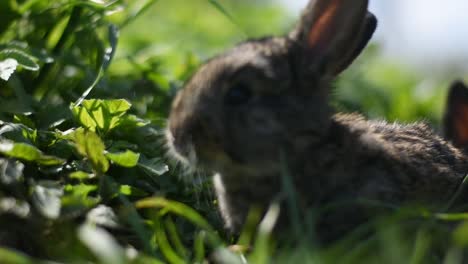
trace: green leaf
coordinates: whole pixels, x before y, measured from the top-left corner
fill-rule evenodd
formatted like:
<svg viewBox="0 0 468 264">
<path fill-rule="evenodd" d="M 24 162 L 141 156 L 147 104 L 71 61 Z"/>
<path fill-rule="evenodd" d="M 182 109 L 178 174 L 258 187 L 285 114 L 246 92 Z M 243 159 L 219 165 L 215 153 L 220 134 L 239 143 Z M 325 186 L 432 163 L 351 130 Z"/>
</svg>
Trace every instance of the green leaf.
<svg viewBox="0 0 468 264">
<path fill-rule="evenodd" d="M 31 211 L 29 203 L 23 200 L 10 197 L 2 197 L 4 198 L 0 198 L 0 214 L 3 215 L 7 214 L 14 215 L 23 219 L 25 219 L 31 216 Z"/>
<path fill-rule="evenodd" d="M 81 171 L 75 171 L 77 172 L 73 172 L 69 174 L 69 176 L 71 179 L 84 180 L 89 179 L 91 178 L 91 174 Z"/>
<path fill-rule="evenodd" d="M 33 146 L 28 144 L 22 143 L 15 143 L 8 141 L 4 141 L 0 142 L 0 152 L 8 156 L 15 158 L 22 159 L 28 161 L 34 161 L 40 158 L 41 156 L 41 151 Z"/>
<path fill-rule="evenodd" d="M 127 151 L 119 153 L 105 153 L 106 157 L 118 165 L 129 168 L 134 167 L 138 164 L 138 162 L 140 155 L 141 154 L 137 153 L 128 150 Z"/>
<path fill-rule="evenodd" d="M 6 81 L 8 81 L 12 74 L 16 71 L 18 64 L 17 60 L 11 58 L 7 58 L 7 59 L 0 61 L 0 79 L 2 79 Z"/>
<path fill-rule="evenodd" d="M 29 129 L 22 129 L 22 134 L 24 138 L 28 140 L 32 143 L 37 143 L 38 131 L 34 129 L 35 130 Z"/>
<path fill-rule="evenodd" d="M 99 201 L 99 199 L 90 195 L 94 191 L 98 190 L 98 185 L 77 184 L 79 185 L 66 185 L 65 190 L 66 194 L 62 198 L 62 208 L 69 210 L 77 210 L 77 209 L 81 210 L 94 207 Z"/>
<path fill-rule="evenodd" d="M 468 246 L 468 222 L 464 222 L 457 227 L 453 233 L 453 238 L 456 243 L 460 246 L 464 247 Z"/>
<path fill-rule="evenodd" d="M 92 99 L 87 100 L 83 100 L 81 105 L 77 104 L 72 104 L 71 107 L 72 112 L 77 120 L 78 120 L 83 127 L 87 128 L 92 131 L 96 131 L 98 129 L 105 133 L 113 129 L 119 125 L 122 118 L 131 107 L 130 103 L 123 99 L 108 100 Z"/>
<path fill-rule="evenodd" d="M 19 252 L 9 249 L 1 247 L 0 248 L 0 263 L 5 263 L 24 264 L 30 264 L 37 263 L 31 259 L 27 256 Z"/>
<path fill-rule="evenodd" d="M 73 114 L 82 126 L 92 131 L 96 131 L 97 123 L 91 115 L 87 108 L 85 107 L 78 106 L 74 106 L 72 105 L 71 109 Z"/>
<path fill-rule="evenodd" d="M 87 248 L 99 259 L 99 263 L 109 263 L 122 264 L 127 262 L 125 256 L 124 251 L 114 238 L 105 229 L 94 226 L 90 224 L 84 224 L 79 228 L 78 233 L 78 237 Z"/>
<path fill-rule="evenodd" d="M 103 107 L 96 107 L 98 108 L 90 109 L 89 109 L 91 117 L 92 117 L 98 128 L 102 130 L 105 128 L 106 124 L 106 119 L 110 118 L 108 117 L 110 116 L 105 116 Z"/>
<path fill-rule="evenodd" d="M 66 192 L 76 196 L 84 197 L 88 196 L 90 192 L 96 191 L 98 187 L 95 185 L 80 184 L 78 185 L 68 185 L 64 188 Z"/>
<path fill-rule="evenodd" d="M 0 152 L 7 156 L 24 160 L 29 161 L 33 161 L 39 164 L 48 166 L 55 165 L 59 165 L 65 163 L 65 160 L 61 159 L 57 157 L 47 155 L 43 155 L 43 154 L 40 150 L 33 146 L 25 143 L 16 143 L 9 141 L 0 141 Z"/>
<path fill-rule="evenodd" d="M 144 196 L 148 196 L 148 193 L 137 188 L 133 187 L 129 185 L 121 185 L 120 188 L 120 193 L 127 196 L 139 196 L 143 197 Z"/>
<path fill-rule="evenodd" d="M 129 114 L 122 116 L 119 120 L 120 124 L 119 125 L 127 129 L 134 129 L 142 127 L 148 125 L 150 122 L 147 120 L 142 119 L 134 115 Z"/>
<path fill-rule="evenodd" d="M 63 188 L 58 184 L 51 182 L 44 182 L 39 184 L 34 187 L 32 198 L 35 206 L 42 215 L 50 219 L 56 219 L 60 216 L 61 204 L 61 198 L 63 195 Z"/>
<path fill-rule="evenodd" d="M 143 169 L 149 173 L 159 175 L 159 176 L 169 171 L 169 167 L 163 162 L 161 158 L 146 159 L 143 155 L 138 164 L 139 167 Z"/>
<path fill-rule="evenodd" d="M 0 182 L 6 185 L 19 182 L 22 178 L 23 174 L 24 165 L 21 163 L 12 159 L 2 159 L 4 158 L 0 159 Z"/>
<path fill-rule="evenodd" d="M 111 207 L 106 206 L 101 204 L 95 208 L 89 211 L 86 217 L 86 218 L 87 223 L 89 223 L 93 225 L 97 225 L 102 227 L 115 228 L 119 227 L 118 218 Z"/>
<path fill-rule="evenodd" d="M 23 114 L 18 114 L 14 115 L 14 122 L 16 123 L 20 123 L 28 127 L 29 128 L 34 128 L 36 127 L 34 123 L 31 118 Z M 36 133 L 37 135 L 37 132 Z"/>
<path fill-rule="evenodd" d="M 5 50 L 15 50 L 28 54 L 35 60 L 33 61 L 44 63 L 52 63 L 55 59 L 47 53 L 49 52 L 44 48 L 40 49 L 37 49 L 37 47 L 33 48 L 29 47 L 28 43 L 26 42 L 16 40 L 12 40 L 5 44 L 0 44 L 0 51 Z M 29 2 L 34 1 L 42 1 L 40 0 L 29 0 Z"/>
<path fill-rule="evenodd" d="M 82 126 L 92 131 L 96 131 L 97 123 L 93 118 L 89 112 L 85 109 L 84 108 L 80 108 L 78 111 L 74 112 Z"/>
<path fill-rule="evenodd" d="M 0 51 L 0 60 L 12 59 L 16 61 L 19 65 L 23 67 L 24 69 L 32 71 L 38 71 L 40 67 L 36 62 L 37 60 L 38 59 L 29 54 L 25 52 L 18 49 L 10 48 L 8 49 L 4 49 Z"/>
<path fill-rule="evenodd" d="M 109 109 L 109 113 L 112 115 L 118 115 L 126 113 L 131 107 L 131 104 L 127 101 L 123 99 L 117 99 L 115 100 L 109 100 L 103 101 L 103 104 Z"/>
<path fill-rule="evenodd" d="M 62 159 L 58 158 L 54 156 L 48 155 L 41 155 L 36 161 L 38 164 L 46 166 L 52 166 L 61 165 L 65 163 L 66 161 Z"/>
<path fill-rule="evenodd" d="M 104 154 L 105 149 L 105 145 L 97 134 L 91 131 L 86 131 L 83 129 L 77 129 L 74 133 L 74 139 L 78 151 L 82 156 L 88 157 L 93 167 L 97 172 L 101 173 L 105 173 L 109 168 L 109 162 Z"/>
<path fill-rule="evenodd" d="M 37 138 L 37 131 L 33 130 L 22 124 L 14 123 L 10 123 L 4 122 L 6 123 L 1 123 L 2 126 L 0 130 L 1 135 L 6 138 L 10 140 L 10 142 L 25 143 L 29 143 L 27 144 L 33 145 Z"/>
<path fill-rule="evenodd" d="M 109 128 L 110 129 L 112 129 L 120 125 L 121 119 L 131 107 L 131 105 L 128 101 L 121 99 L 117 100 L 110 100 L 105 102 L 105 106 L 106 106 L 109 112 L 112 117 L 110 121 Z"/>
</svg>

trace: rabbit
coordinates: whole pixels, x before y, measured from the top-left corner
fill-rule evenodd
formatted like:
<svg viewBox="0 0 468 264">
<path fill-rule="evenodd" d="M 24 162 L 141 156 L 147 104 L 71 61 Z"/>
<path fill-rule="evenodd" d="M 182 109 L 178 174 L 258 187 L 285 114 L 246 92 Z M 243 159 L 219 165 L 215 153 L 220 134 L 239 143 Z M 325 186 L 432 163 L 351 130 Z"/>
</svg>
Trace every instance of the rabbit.
<svg viewBox="0 0 468 264">
<path fill-rule="evenodd" d="M 445 111 L 443 119 L 442 131 L 444 136 L 447 140 L 451 141 L 453 145 L 463 150 L 464 153 L 468 153 L 468 87 L 461 81 L 458 80 L 453 82 L 450 86 L 448 95 L 446 105 Z"/>
<path fill-rule="evenodd" d="M 401 124 L 368 120 L 357 113 L 338 113 L 330 106 L 328 98 L 334 78 L 349 66 L 367 45 L 377 27 L 377 19 L 368 10 L 368 0 L 315 0 L 307 5 L 297 26 L 283 37 L 269 37 L 248 40 L 209 60 L 198 69 L 174 98 L 167 125 L 166 137 L 172 156 L 190 167 L 212 172 L 221 215 L 228 230 L 239 234 L 252 207 L 259 208 L 264 212 L 272 202 L 280 205 L 280 213 L 274 232 L 279 235 L 293 226 L 293 207 L 301 214 L 310 210 L 320 210 L 334 204 L 352 204 L 347 207 L 326 211 L 315 220 L 318 239 L 324 241 L 332 241 L 341 237 L 376 213 L 358 201 L 375 201 L 393 206 L 428 205 L 436 209 L 449 201 L 468 171 L 468 159 L 463 153 L 435 133 L 425 123 Z M 286 174 L 295 192 L 287 192 L 285 186 Z M 296 201 L 291 207 L 288 201 Z"/>
</svg>

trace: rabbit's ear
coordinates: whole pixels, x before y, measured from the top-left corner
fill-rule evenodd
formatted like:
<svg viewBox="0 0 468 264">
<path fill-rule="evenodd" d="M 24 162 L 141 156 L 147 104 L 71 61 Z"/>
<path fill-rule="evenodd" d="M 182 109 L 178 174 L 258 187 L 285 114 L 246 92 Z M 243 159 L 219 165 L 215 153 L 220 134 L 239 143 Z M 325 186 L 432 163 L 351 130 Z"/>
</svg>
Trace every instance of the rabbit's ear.
<svg viewBox="0 0 468 264">
<path fill-rule="evenodd" d="M 444 134 L 446 138 L 451 141 L 456 146 L 464 149 L 468 148 L 468 88 L 463 82 L 459 81 L 455 81 L 451 86 L 449 92 L 447 102 L 446 110 L 444 118 Z"/>
<path fill-rule="evenodd" d="M 377 19 L 372 13 L 368 12 L 365 19 L 360 33 L 356 39 L 356 41 L 354 49 L 342 59 L 340 64 L 335 68 L 334 75 L 337 75 L 347 68 L 361 53 L 367 45 L 376 29 L 377 25 Z"/>
<path fill-rule="evenodd" d="M 335 75 L 348 66 L 365 46 L 375 30 L 376 22 L 375 17 L 367 12 L 368 0 L 316 0 L 309 3 L 304 12 L 298 26 L 289 36 L 295 40 L 304 48 L 304 53 L 302 57 L 306 59 L 306 64 L 318 66 L 324 71 L 323 74 Z"/>
</svg>

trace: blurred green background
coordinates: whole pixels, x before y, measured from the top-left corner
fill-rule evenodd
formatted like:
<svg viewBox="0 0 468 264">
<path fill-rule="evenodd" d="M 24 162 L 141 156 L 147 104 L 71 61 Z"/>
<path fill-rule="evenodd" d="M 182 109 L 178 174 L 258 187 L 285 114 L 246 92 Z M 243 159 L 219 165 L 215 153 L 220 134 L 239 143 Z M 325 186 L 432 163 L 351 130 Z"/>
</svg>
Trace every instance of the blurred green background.
<svg viewBox="0 0 468 264">
<path fill-rule="evenodd" d="M 156 61 L 166 65 L 163 69 L 165 76 L 173 80 L 186 79 L 186 71 L 192 62 L 196 64 L 248 38 L 270 35 L 280 35 L 286 33 L 294 24 L 298 14 L 293 14 L 277 1 L 260 0 L 254 1 L 218 1 L 220 8 L 209 1 L 197 0 L 188 2 L 175 0 L 170 2 L 161 1 L 136 21 L 124 29 L 116 58 L 111 69 L 111 73 L 131 72 L 132 65 L 128 63 L 128 58 L 140 62 Z M 449 84 L 455 76 L 451 76 L 449 71 L 445 77 L 438 73 L 438 79 L 432 78 L 431 74 L 419 72 L 395 60 L 381 57 L 379 45 L 374 42 L 365 52 L 355 66 L 351 67 L 341 79 L 334 93 L 338 108 L 349 111 L 360 111 L 366 113 L 371 117 L 380 117 L 392 120 L 411 121 L 425 119 L 436 125 L 440 119 L 443 109 L 446 91 Z"/>
</svg>

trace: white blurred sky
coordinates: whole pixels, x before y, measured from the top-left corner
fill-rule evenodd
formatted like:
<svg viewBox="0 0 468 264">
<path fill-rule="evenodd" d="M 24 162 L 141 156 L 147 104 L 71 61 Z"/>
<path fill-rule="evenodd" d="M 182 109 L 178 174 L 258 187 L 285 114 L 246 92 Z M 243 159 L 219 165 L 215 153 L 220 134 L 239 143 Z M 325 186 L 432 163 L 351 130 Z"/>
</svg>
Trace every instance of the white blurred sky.
<svg viewBox="0 0 468 264">
<path fill-rule="evenodd" d="M 370 10 L 378 17 L 379 25 L 374 39 L 381 43 L 386 56 L 400 60 L 407 64 L 415 66 L 421 70 L 431 71 L 443 69 L 448 69 L 457 71 L 461 74 L 468 72 L 468 0 L 370 0 Z M 305 5 L 308 0 L 279 0 L 297 15 Z"/>
</svg>

